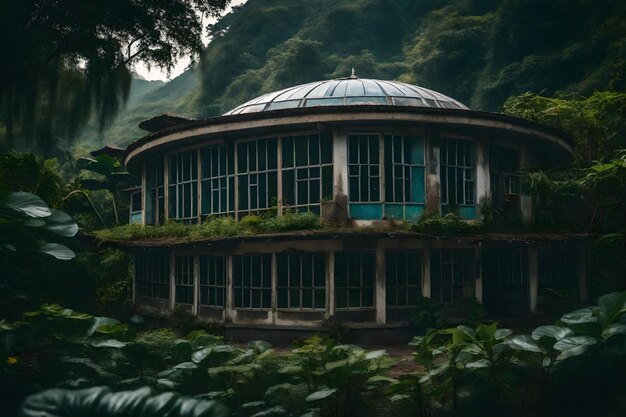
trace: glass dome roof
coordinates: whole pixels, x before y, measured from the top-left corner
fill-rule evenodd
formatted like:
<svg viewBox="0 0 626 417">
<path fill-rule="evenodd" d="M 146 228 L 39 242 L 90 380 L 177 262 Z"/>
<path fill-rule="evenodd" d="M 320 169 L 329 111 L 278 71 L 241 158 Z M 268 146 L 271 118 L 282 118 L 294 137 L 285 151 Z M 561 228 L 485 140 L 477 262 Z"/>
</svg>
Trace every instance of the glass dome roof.
<svg viewBox="0 0 626 417">
<path fill-rule="evenodd" d="M 400 106 L 408 106 L 470 110 L 465 105 L 443 94 L 421 87 L 401 82 L 359 78 L 353 75 L 347 78 L 312 82 L 288 88 L 263 95 L 247 102 L 223 114 L 232 115 L 294 108 L 326 106 L 377 105 Z"/>
</svg>

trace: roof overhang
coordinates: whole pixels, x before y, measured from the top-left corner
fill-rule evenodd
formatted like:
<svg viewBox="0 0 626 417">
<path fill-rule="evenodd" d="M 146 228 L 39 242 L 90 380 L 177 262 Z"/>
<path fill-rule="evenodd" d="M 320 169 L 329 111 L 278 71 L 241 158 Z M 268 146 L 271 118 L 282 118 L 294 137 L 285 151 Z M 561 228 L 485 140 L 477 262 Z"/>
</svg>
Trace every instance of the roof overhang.
<svg viewBox="0 0 626 417">
<path fill-rule="evenodd" d="M 365 127 L 369 125 L 403 127 L 435 126 L 441 128 L 461 128 L 480 132 L 486 134 L 497 134 L 518 137 L 549 145 L 562 154 L 563 159 L 572 160 L 573 140 L 564 132 L 535 122 L 496 113 L 448 109 L 413 107 L 383 106 L 340 106 L 332 107 L 302 108 L 216 117 L 175 126 L 148 135 L 129 145 L 124 154 L 124 162 L 128 170 L 138 172 L 142 162 L 161 153 L 179 149 L 215 139 L 232 140 L 242 137 L 254 135 L 271 135 L 300 130 L 317 129 L 324 126 L 357 125 Z"/>
</svg>

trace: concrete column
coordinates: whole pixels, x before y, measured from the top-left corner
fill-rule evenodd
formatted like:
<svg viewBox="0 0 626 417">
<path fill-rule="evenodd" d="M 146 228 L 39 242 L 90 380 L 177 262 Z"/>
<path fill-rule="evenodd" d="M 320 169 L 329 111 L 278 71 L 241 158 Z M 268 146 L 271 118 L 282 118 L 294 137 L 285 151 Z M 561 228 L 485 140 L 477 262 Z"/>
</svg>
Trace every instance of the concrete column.
<svg viewBox="0 0 626 417">
<path fill-rule="evenodd" d="M 478 301 L 483 305 L 483 279 L 482 256 L 482 248 L 480 245 L 475 248 L 474 264 L 475 262 L 475 272 L 476 276 L 475 281 L 475 296 Z"/>
<path fill-rule="evenodd" d="M 147 183 L 146 170 L 146 165 L 145 161 L 142 165 L 141 189 L 142 214 L 142 225 L 145 226 L 146 224 L 146 217 L 147 197 L 147 191 L 146 187 Z"/>
<path fill-rule="evenodd" d="M 537 311 L 538 301 L 538 291 L 539 281 L 538 272 L 539 274 L 538 265 L 538 247 L 534 246 L 528 246 L 528 268 L 529 290 L 529 309 L 531 313 L 535 313 Z"/>
<path fill-rule="evenodd" d="M 375 296 L 376 318 L 376 322 L 380 324 L 386 324 L 386 293 L 385 256 L 384 249 L 379 246 L 376 251 L 376 263 L 375 286 Z"/>
<path fill-rule="evenodd" d="M 197 203 L 197 216 L 198 224 L 200 224 L 202 220 L 202 162 L 200 149 L 196 149 L 197 165 L 197 200 L 196 205 Z"/>
<path fill-rule="evenodd" d="M 335 251 L 328 252 L 327 278 L 326 282 L 327 294 L 327 307 L 326 311 L 325 318 L 335 315 L 335 302 L 334 277 Z"/>
<path fill-rule="evenodd" d="M 481 200 L 487 198 L 488 200 L 491 196 L 490 183 L 489 152 L 489 141 L 487 137 L 482 136 L 477 138 L 476 143 L 476 201 L 475 201 L 479 208 Z M 478 218 L 481 219 L 481 213 L 478 213 Z"/>
<path fill-rule="evenodd" d="M 233 182 L 234 187 L 233 191 L 234 195 L 233 203 L 234 205 L 233 210 L 235 219 L 238 219 L 238 211 L 239 207 L 238 194 L 239 186 L 238 163 L 238 158 L 237 151 L 238 147 L 236 141 L 233 145 L 233 160 L 234 184 Z"/>
<path fill-rule="evenodd" d="M 534 222 L 533 206 L 532 197 L 528 195 L 522 193 L 520 196 L 520 208 L 522 220 L 524 226 L 531 226 Z M 523 170 L 531 167 L 532 163 L 532 157 L 530 147 L 526 144 L 522 144 L 520 148 L 520 168 Z"/>
<path fill-rule="evenodd" d="M 276 324 L 277 308 L 277 257 L 276 253 L 272 253 L 271 258 L 271 309 L 270 313 L 271 317 L 271 323 Z"/>
<path fill-rule="evenodd" d="M 437 136 L 431 132 L 427 132 L 425 137 L 427 154 L 426 161 L 426 200 L 425 205 L 426 209 L 435 212 L 440 212 L 440 147 Z"/>
<path fill-rule="evenodd" d="M 193 267 L 194 277 L 193 275 L 194 283 L 194 291 L 192 311 L 192 315 L 198 315 L 200 298 L 199 299 L 200 287 L 200 264 L 198 255 L 193 255 Z"/>
<path fill-rule="evenodd" d="M 334 195 L 335 199 L 339 195 L 348 195 L 348 137 L 347 132 L 341 129 L 337 129 L 333 131 L 333 159 L 334 167 L 333 171 L 334 181 Z"/>
<path fill-rule="evenodd" d="M 229 254 L 226 258 L 226 267 L 227 271 L 226 278 L 226 283 L 225 306 L 225 313 L 224 311 L 226 321 L 231 321 L 235 319 L 235 316 L 233 308 L 234 303 L 233 302 L 233 256 Z"/>
<path fill-rule="evenodd" d="M 578 287 L 580 299 L 582 301 L 587 301 L 587 288 L 588 284 L 587 269 L 587 257 L 586 242 L 580 242 L 577 249 L 578 277 Z"/>
<path fill-rule="evenodd" d="M 282 180 L 282 137 L 277 138 L 277 216 L 283 216 L 282 208 L 283 204 L 282 199 L 283 195 L 282 188 L 283 187 Z"/>
<path fill-rule="evenodd" d="M 430 249 L 424 249 L 422 253 L 422 263 L 423 267 L 422 272 L 422 296 L 425 298 L 431 298 L 431 253 Z"/>
<path fill-rule="evenodd" d="M 173 310 L 175 306 L 176 284 L 176 263 L 175 265 L 176 257 L 173 251 L 170 255 L 170 297 L 169 304 L 170 310 Z"/>
<path fill-rule="evenodd" d="M 169 157 L 164 157 L 164 210 L 165 212 L 163 217 L 166 221 L 169 217 Z"/>
</svg>

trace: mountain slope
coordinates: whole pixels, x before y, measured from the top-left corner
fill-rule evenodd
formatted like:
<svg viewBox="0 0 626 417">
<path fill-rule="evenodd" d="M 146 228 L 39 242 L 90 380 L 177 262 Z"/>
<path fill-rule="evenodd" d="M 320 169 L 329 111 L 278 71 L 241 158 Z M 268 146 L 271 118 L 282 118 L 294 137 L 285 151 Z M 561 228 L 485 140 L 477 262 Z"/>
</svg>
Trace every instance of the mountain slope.
<svg viewBox="0 0 626 417">
<path fill-rule="evenodd" d="M 455 98 L 475 109 L 496 111 L 508 96 L 530 91 L 571 97 L 591 94 L 594 90 L 607 88 L 622 89 L 626 88 L 626 2 L 619 0 L 423 0 L 250 0 L 222 19 L 212 28 L 214 39 L 206 50 L 199 65 L 158 89 L 144 95 L 134 103 L 130 103 L 103 137 L 106 142 L 124 145 L 144 134 L 136 126 L 139 121 L 167 112 L 197 118 L 218 115 L 243 102 L 261 94 L 304 82 L 349 75 L 352 66 L 360 77 L 398 79 L 436 90 Z"/>
</svg>

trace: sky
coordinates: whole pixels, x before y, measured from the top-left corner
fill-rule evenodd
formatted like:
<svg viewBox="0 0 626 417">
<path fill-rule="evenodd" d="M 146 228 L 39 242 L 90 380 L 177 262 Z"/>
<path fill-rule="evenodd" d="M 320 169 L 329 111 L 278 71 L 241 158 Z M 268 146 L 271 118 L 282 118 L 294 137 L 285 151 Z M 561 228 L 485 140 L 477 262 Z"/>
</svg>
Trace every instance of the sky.
<svg viewBox="0 0 626 417">
<path fill-rule="evenodd" d="M 179 60 L 169 75 L 164 70 L 157 68 L 153 68 L 149 69 L 143 62 L 139 62 L 134 66 L 134 70 L 138 75 L 147 80 L 155 80 L 168 81 L 175 78 L 187 69 L 191 61 L 190 56 L 186 56 Z M 208 45 L 210 38 L 206 28 L 207 25 L 215 23 L 217 19 L 211 18 L 205 22 L 205 29 L 203 32 L 203 44 Z M 232 6 L 237 6 L 246 2 L 248 0 L 232 0 L 231 4 L 226 9 L 224 14 L 230 13 Z"/>
</svg>

